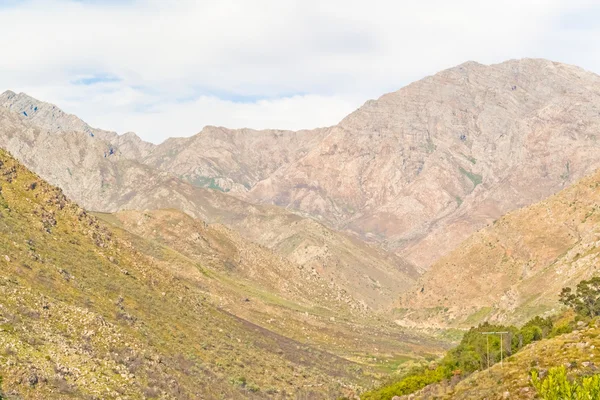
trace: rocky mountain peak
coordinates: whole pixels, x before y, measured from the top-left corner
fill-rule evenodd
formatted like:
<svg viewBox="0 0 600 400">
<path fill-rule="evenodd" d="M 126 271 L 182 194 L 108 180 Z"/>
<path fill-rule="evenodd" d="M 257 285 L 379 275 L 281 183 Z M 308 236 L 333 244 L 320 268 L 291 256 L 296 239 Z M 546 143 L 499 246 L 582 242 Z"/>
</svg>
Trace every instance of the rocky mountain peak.
<svg viewBox="0 0 600 400">
<path fill-rule="evenodd" d="M 0 97 L 0 106 L 29 120 L 34 124 L 50 133 L 65 132 L 82 132 L 92 137 L 108 142 L 111 146 L 111 152 L 117 152 L 126 158 L 141 158 L 146 156 L 153 150 L 154 145 L 144 141 L 132 132 L 122 135 L 110 131 L 94 128 L 76 116 L 65 112 L 55 105 L 38 100 L 24 93 L 17 94 L 13 91 L 7 90 Z"/>
<path fill-rule="evenodd" d="M 600 166 L 595 122 L 600 106 L 600 77 L 577 67 L 540 59 L 521 59 L 488 66 L 473 62 L 468 62 L 428 77 L 365 104 L 330 130 L 328 135 L 302 159 L 277 171 L 267 180 L 258 183 L 249 196 L 252 201 L 273 203 L 318 217 L 339 229 L 346 229 L 364 238 L 382 243 L 424 267 L 465 239 L 468 235 L 508 211 L 539 201 Z"/>
</svg>

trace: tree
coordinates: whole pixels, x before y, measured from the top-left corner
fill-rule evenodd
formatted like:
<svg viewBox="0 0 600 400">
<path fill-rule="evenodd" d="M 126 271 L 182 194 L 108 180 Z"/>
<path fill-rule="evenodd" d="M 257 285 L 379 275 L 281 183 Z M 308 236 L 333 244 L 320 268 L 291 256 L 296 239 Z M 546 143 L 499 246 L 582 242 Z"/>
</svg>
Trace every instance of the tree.
<svg viewBox="0 0 600 400">
<path fill-rule="evenodd" d="M 583 280 L 577 285 L 575 293 L 573 293 L 572 289 L 567 287 L 562 289 L 560 296 L 560 302 L 565 305 L 571 308 L 580 315 L 592 317 L 600 316 L 600 277 L 594 277 L 589 280 Z"/>
</svg>

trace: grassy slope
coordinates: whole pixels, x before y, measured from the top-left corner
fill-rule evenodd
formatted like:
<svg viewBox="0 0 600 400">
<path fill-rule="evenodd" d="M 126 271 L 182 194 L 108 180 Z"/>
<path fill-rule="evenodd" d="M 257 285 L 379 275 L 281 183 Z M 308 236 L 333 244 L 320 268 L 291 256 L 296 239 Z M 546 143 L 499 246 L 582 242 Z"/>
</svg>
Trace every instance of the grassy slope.
<svg viewBox="0 0 600 400">
<path fill-rule="evenodd" d="M 331 397 L 327 393 L 361 380 L 355 365 L 343 359 L 272 333 L 217 308 L 205 290 L 208 280 L 195 265 L 175 255 L 169 258 L 169 249 L 155 247 L 156 254 L 137 251 L 123 233 L 112 229 L 66 199 L 59 190 L 43 182 L 0 150 L 0 359 L 5 391 L 27 398 L 140 398 L 145 397 L 182 398 L 235 398 L 252 396 L 255 389 L 257 398 L 265 398 L 268 394 L 318 391 L 315 397 Z M 185 279 L 193 274 L 198 279 Z"/>
</svg>

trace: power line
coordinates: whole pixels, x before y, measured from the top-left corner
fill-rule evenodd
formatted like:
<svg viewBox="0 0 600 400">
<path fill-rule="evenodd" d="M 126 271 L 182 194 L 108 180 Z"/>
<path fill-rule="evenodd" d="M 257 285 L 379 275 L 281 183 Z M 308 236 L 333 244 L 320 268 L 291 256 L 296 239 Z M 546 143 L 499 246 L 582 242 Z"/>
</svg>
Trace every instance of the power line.
<svg viewBox="0 0 600 400">
<path fill-rule="evenodd" d="M 486 335 L 486 339 L 487 359 L 487 367 L 489 371 L 490 365 L 489 343 L 489 335 L 493 335 L 497 334 L 500 335 L 500 346 L 501 364 L 501 368 L 503 368 L 503 335 L 505 334 L 509 334 L 509 332 L 504 331 L 502 332 L 482 332 L 483 335 Z"/>
</svg>

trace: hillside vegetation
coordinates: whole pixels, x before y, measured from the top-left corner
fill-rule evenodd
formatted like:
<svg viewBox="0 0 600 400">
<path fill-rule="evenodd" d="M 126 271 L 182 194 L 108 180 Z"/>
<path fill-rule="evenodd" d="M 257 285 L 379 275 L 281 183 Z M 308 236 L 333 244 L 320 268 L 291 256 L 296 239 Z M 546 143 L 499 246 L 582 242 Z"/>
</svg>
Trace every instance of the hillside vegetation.
<svg viewBox="0 0 600 400">
<path fill-rule="evenodd" d="M 317 398 L 329 398 L 335 393 L 340 394 L 362 379 L 355 364 L 266 330 L 217 308 L 203 288 L 203 267 L 172 254 L 168 249 L 154 246 L 155 254 L 139 251 L 123 236 L 66 199 L 60 190 L 48 185 L 0 150 L 0 358 L 5 391 L 9 396 L 35 399 L 96 398 L 245 398 L 286 397 L 294 393 L 308 393 Z M 195 280 L 185 279 L 188 275 L 198 276 Z"/>
<path fill-rule="evenodd" d="M 569 307 L 568 311 L 550 318 L 534 317 L 519 329 L 513 326 L 491 325 L 487 322 L 469 330 L 463 337 L 459 345 L 451 350 L 439 361 L 415 367 L 407 371 L 398 370 L 399 378 L 378 389 L 362 394 L 360 398 L 364 400 L 470 398 L 498 398 L 500 392 L 503 399 L 516 395 L 520 398 L 530 398 L 532 386 L 540 398 L 547 400 L 600 400 L 600 377 L 594 364 L 596 344 L 590 344 L 586 339 L 596 339 L 600 334 L 600 277 L 596 277 L 579 282 L 575 288 L 565 287 L 560 294 L 560 302 Z M 503 376 L 488 388 L 485 382 L 492 374 L 490 367 L 500 363 L 501 372 L 505 371 L 505 360 L 513 375 L 529 373 L 531 378 L 526 381 L 510 376 Z M 560 352 L 570 358 L 565 364 L 550 351 L 541 363 L 532 344 L 539 341 L 543 350 L 560 345 Z M 523 352 L 536 355 L 535 360 L 530 360 L 528 368 L 517 362 Z M 576 348 L 589 351 L 589 355 L 570 351 L 572 337 L 578 340 Z M 581 370 L 577 368 L 580 364 L 585 368 Z"/>
<path fill-rule="evenodd" d="M 185 279 L 192 282 L 199 279 L 210 298 L 224 310 L 284 336 L 360 363 L 362 368 L 376 379 L 400 361 L 440 353 L 446 344 L 421 334 L 411 333 L 379 314 L 374 313 L 357 301 L 344 289 L 337 286 L 334 280 L 325 279 L 313 268 L 291 262 L 269 249 L 246 240 L 239 234 L 219 224 L 207 224 L 176 210 L 133 211 L 97 215 L 130 240 L 138 250 L 153 254 L 153 247 L 166 248 L 170 255 L 164 259 L 171 265 L 177 260 L 203 265 L 203 275 L 183 273 Z"/>
<path fill-rule="evenodd" d="M 540 398 L 532 378 L 532 370 L 544 379 L 553 368 L 564 365 L 566 374 L 570 380 L 577 379 L 581 382 L 583 377 L 593 376 L 599 372 L 597 366 L 600 355 L 600 329 L 594 321 L 590 326 L 552 338 L 532 343 L 516 354 L 506 359 L 502 365 L 496 364 L 488 370 L 477 372 L 457 383 L 447 382 L 430 386 L 410 397 L 412 399 L 490 399 L 531 399 Z M 561 400 L 570 399 L 570 397 L 560 397 Z M 541 397 L 549 400 L 554 397 Z"/>
</svg>

